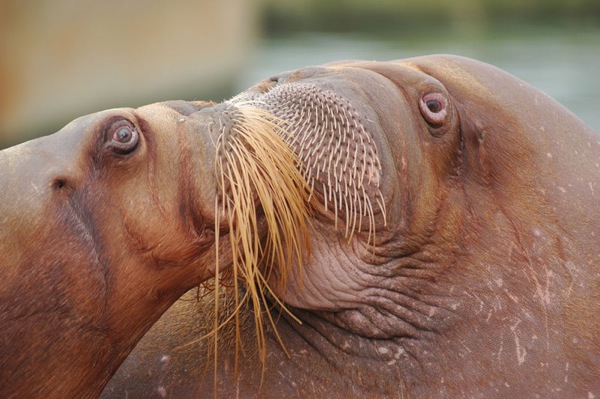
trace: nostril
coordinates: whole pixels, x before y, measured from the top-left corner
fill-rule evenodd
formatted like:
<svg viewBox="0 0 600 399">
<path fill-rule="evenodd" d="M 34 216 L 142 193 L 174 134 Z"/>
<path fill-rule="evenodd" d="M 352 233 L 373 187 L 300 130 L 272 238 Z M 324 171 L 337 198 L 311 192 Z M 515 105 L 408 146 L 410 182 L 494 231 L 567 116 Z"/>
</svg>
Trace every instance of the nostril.
<svg viewBox="0 0 600 399">
<path fill-rule="evenodd" d="M 66 179 L 62 178 L 56 178 L 52 183 L 52 188 L 56 190 L 60 190 L 66 187 Z"/>
</svg>

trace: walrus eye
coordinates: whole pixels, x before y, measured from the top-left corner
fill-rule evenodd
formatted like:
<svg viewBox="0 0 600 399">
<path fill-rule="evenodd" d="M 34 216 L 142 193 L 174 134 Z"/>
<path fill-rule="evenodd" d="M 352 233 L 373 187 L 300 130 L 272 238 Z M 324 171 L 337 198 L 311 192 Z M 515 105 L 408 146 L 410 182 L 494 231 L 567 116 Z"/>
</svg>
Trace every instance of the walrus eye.
<svg viewBox="0 0 600 399">
<path fill-rule="evenodd" d="M 434 113 L 439 113 L 442 109 L 443 107 L 441 103 L 437 100 L 428 100 L 426 103 L 427 106 L 430 111 Z"/>
<path fill-rule="evenodd" d="M 429 124 L 436 126 L 440 126 L 445 122 L 447 114 L 447 102 L 445 98 L 442 94 L 438 93 L 428 93 L 421 98 L 419 106 L 422 115 Z"/>
<path fill-rule="evenodd" d="M 121 120 L 111 125 L 109 134 L 111 138 L 110 145 L 114 151 L 120 154 L 129 154 L 136 148 L 139 142 L 139 135 L 135 126 L 126 120 Z"/>
</svg>

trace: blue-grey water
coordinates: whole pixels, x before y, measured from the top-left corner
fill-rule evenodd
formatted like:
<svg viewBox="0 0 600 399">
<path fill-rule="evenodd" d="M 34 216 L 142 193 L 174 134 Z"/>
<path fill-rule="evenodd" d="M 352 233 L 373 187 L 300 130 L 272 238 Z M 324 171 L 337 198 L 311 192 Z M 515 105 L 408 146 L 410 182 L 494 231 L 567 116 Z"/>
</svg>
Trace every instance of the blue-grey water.
<svg viewBox="0 0 600 399">
<path fill-rule="evenodd" d="M 567 33 L 557 30 L 553 32 L 533 32 L 529 35 L 505 35 L 498 37 L 438 38 L 434 40 L 408 40 L 401 38 L 382 40 L 372 40 L 346 35 L 304 34 L 293 37 L 261 41 L 249 64 L 236 83 L 236 91 L 241 91 L 254 83 L 279 72 L 343 59 L 390 60 L 435 53 L 451 53 L 470 57 L 493 64 L 517 76 L 553 97 L 576 114 L 595 130 L 600 131 L 600 30 L 585 30 Z"/>
</svg>

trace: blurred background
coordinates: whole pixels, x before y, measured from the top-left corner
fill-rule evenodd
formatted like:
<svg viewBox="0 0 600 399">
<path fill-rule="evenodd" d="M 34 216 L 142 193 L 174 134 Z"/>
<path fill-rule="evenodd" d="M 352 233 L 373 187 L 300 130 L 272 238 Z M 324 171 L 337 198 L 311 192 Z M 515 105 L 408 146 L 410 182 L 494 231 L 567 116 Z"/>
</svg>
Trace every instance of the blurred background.
<svg viewBox="0 0 600 399">
<path fill-rule="evenodd" d="M 31 138 L 52 133 L 76 117 L 107 108 L 139 105 L 171 99 L 222 101 L 265 77 L 287 70 L 342 59 L 388 60 L 433 53 L 454 53 L 486 61 L 514 74 L 546 92 L 568 107 L 596 130 L 600 130 L 600 0 L 422 0 L 418 1 L 398 0 L 162 0 L 78 0 L 0 0 L 0 149 Z"/>
</svg>

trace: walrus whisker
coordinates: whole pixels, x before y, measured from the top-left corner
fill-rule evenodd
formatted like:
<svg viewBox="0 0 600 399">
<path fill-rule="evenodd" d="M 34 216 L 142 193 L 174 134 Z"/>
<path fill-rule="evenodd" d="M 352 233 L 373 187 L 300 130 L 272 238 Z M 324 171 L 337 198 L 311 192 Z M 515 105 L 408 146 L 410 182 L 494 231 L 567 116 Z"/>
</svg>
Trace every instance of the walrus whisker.
<svg viewBox="0 0 600 399">
<path fill-rule="evenodd" d="M 363 209 L 363 201 L 360 201 L 360 196 L 358 191 L 355 191 L 355 203 L 357 204 L 358 208 L 358 212 L 354 212 L 359 216 L 358 219 L 358 231 L 362 231 L 362 221 L 364 216 L 366 216 L 364 212 L 365 212 L 365 209 Z M 364 189 L 365 188 L 361 187 L 363 195 L 364 195 Z"/>
<path fill-rule="evenodd" d="M 218 327 L 213 329 L 207 333 L 199 337 L 185 343 L 177 346 L 173 348 L 174 351 L 178 351 L 215 336 L 218 332 L 227 326 L 236 316 L 244 305 L 244 297 L 249 296 L 246 292 L 242 298 L 233 310 L 231 310 L 231 314 L 223 320 L 218 322 Z"/>
<path fill-rule="evenodd" d="M 262 307 L 268 303 L 267 292 L 284 311 L 290 313 L 269 286 L 270 277 L 275 273 L 280 285 L 285 286 L 289 270 L 282 269 L 294 260 L 301 271 L 304 252 L 310 248 L 308 239 L 309 187 L 301 172 L 300 163 L 285 139 L 289 134 L 277 117 L 258 107 L 259 103 L 238 102 L 229 109 L 235 114 L 231 131 L 222 131 L 217 143 L 216 172 L 221 175 L 221 202 L 219 206 L 224 208 L 229 228 L 230 243 L 233 256 L 233 275 L 237 310 L 241 301 L 250 301 L 254 310 L 258 357 L 264 365 L 266 360 L 266 350 Z M 258 207 L 261 207 L 266 225 L 266 243 L 262 243 L 258 221 Z M 248 294 L 240 299 L 237 295 L 237 280 L 243 281 Z M 264 312 L 273 326 L 274 322 L 269 312 Z M 235 338 L 240 339 L 239 326 Z M 239 353 L 236 347 L 236 360 Z M 276 264 L 280 269 L 274 270 Z"/>
<path fill-rule="evenodd" d="M 275 335 L 276 339 L 280 345 L 280 346 L 288 358 L 291 357 L 285 346 L 285 345 L 277 329 L 273 327 L 273 331 Z M 283 308 L 285 308 L 285 306 L 281 300 L 275 295 L 269 287 L 269 293 L 275 297 L 278 304 Z M 271 312 L 266 312 L 269 319 L 270 324 L 275 327 L 275 322 L 273 319 Z M 263 290 L 260 291 L 263 302 L 266 303 L 267 299 Z M 300 324 L 302 324 L 300 320 L 290 312 L 287 313 L 292 316 L 292 318 Z M 265 280 L 263 283 L 268 287 L 267 283 Z M 263 370 L 264 373 L 264 367 Z"/>
<path fill-rule="evenodd" d="M 373 218 L 369 216 L 369 233 L 367 242 L 370 244 L 375 245 L 376 243 L 376 232 Z M 370 199 L 366 194 L 363 188 L 363 193 L 365 204 L 365 213 L 367 213 L 367 211 L 369 215 L 373 215 L 373 209 L 372 204 Z"/>
<path fill-rule="evenodd" d="M 214 367 L 213 371 L 214 377 L 214 386 L 216 389 L 216 378 L 218 371 L 218 337 L 217 332 L 219 329 L 218 316 L 219 312 L 218 299 L 220 276 L 219 264 L 220 232 L 219 223 L 215 222 L 215 294 L 215 301 L 214 308 L 215 316 L 213 320 L 213 330 L 215 333 L 213 341 L 214 357 Z M 215 196 L 215 220 L 218 220 L 219 210 L 219 196 Z M 222 201 L 226 200 L 224 192 L 222 195 Z M 224 180 L 223 175 L 220 179 Z M 218 144 L 215 148 L 219 148 Z"/>
</svg>

